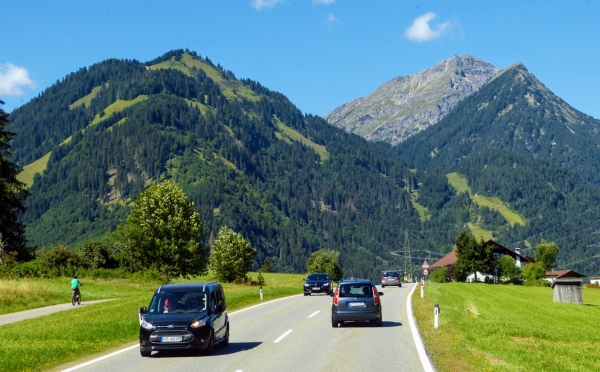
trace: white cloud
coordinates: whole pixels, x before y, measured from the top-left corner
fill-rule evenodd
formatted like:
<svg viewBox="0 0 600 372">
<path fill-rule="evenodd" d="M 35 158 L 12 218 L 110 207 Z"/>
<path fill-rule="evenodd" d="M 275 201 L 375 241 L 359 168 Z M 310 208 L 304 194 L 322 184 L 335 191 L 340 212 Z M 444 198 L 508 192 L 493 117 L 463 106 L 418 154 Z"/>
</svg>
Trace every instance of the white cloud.
<svg viewBox="0 0 600 372">
<path fill-rule="evenodd" d="M 35 83 L 29 78 L 29 72 L 25 68 L 16 66 L 10 63 L 0 65 L 0 94 L 11 96 L 18 96 L 23 95 L 23 87 L 34 87 Z"/>
<path fill-rule="evenodd" d="M 438 38 L 451 29 L 451 22 L 447 21 L 442 23 L 437 26 L 435 30 L 430 26 L 429 22 L 436 17 L 436 14 L 432 12 L 428 12 L 428 13 L 416 18 L 413 22 L 411 26 L 405 31 L 405 35 L 408 39 L 420 42 L 424 42 L 432 40 Z"/>
<path fill-rule="evenodd" d="M 324 5 L 328 5 L 333 3 L 337 0 L 313 0 L 313 4 L 316 5 L 322 4 Z"/>
<path fill-rule="evenodd" d="M 331 23 L 335 23 L 340 22 L 340 20 L 332 14 L 329 14 L 327 18 L 327 22 Z"/>
<path fill-rule="evenodd" d="M 264 8 L 271 8 L 277 4 L 282 2 L 285 0 L 251 0 L 251 5 L 257 10 L 261 10 Z"/>
</svg>

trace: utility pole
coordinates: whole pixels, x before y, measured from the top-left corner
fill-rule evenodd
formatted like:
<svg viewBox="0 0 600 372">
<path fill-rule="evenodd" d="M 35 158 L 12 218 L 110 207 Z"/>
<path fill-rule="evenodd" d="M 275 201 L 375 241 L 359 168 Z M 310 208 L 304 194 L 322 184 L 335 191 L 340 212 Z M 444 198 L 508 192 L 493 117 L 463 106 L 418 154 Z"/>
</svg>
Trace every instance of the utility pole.
<svg viewBox="0 0 600 372">
<path fill-rule="evenodd" d="M 405 275 L 408 275 L 408 270 L 410 270 L 412 275 L 411 264 L 412 262 L 410 248 L 408 237 L 408 232 L 409 231 L 405 230 L 405 234 L 404 253 L 404 269 Z"/>
</svg>

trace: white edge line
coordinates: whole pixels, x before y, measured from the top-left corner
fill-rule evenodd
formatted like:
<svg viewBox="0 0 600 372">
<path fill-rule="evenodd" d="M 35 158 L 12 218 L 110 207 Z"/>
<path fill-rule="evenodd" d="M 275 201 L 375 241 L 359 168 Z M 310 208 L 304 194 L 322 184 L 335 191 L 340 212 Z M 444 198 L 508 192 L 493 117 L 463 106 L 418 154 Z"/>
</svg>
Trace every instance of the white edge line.
<svg viewBox="0 0 600 372">
<path fill-rule="evenodd" d="M 84 367 L 95 363 L 112 357 L 122 353 L 133 349 L 139 347 L 139 343 L 136 344 L 117 351 L 92 360 L 61 371 L 62 372 L 71 372 Z M 288 296 L 261 303 L 245 308 L 239 310 L 228 314 L 230 316 L 250 309 L 264 305 L 270 303 L 282 300 L 291 297 L 298 296 L 300 295 L 291 295 L 293 296 Z M 290 330 L 280 339 L 286 336 L 291 330 Z"/>
<path fill-rule="evenodd" d="M 316 315 L 320 312 L 320 311 L 321 310 L 317 311 L 310 315 L 308 318 L 311 318 Z"/>
<path fill-rule="evenodd" d="M 413 286 L 413 287 L 408 296 L 407 303 L 407 313 L 409 324 L 415 345 L 420 359 L 425 372 L 433 372 L 434 370 L 430 361 L 426 353 L 422 340 L 420 336 L 414 320 L 412 309 L 412 297 L 413 293 L 417 287 L 418 283 Z"/>
<path fill-rule="evenodd" d="M 109 354 L 103 356 L 98 358 L 79 365 L 64 370 L 61 372 L 70 372 L 81 368 L 92 364 L 105 359 L 115 356 L 119 354 L 133 349 L 139 347 L 139 344 L 136 344 Z"/>
<path fill-rule="evenodd" d="M 274 341 L 274 343 L 279 343 L 279 342 L 293 331 L 292 329 L 291 329 L 287 331 Z"/>
</svg>

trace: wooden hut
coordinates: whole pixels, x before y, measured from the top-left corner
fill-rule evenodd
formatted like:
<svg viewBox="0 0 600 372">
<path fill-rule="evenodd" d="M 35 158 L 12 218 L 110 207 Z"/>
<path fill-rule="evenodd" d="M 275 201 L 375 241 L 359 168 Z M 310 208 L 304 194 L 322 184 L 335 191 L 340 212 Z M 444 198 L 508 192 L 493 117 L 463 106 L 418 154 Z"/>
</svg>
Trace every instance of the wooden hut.
<svg viewBox="0 0 600 372">
<path fill-rule="evenodd" d="M 553 277 L 552 287 L 553 291 L 553 298 L 554 302 L 561 302 L 579 304 L 583 304 L 581 287 L 582 283 L 582 278 L 586 276 L 570 270 L 561 270 L 559 271 L 554 271 L 546 273 L 546 277 Z"/>
</svg>

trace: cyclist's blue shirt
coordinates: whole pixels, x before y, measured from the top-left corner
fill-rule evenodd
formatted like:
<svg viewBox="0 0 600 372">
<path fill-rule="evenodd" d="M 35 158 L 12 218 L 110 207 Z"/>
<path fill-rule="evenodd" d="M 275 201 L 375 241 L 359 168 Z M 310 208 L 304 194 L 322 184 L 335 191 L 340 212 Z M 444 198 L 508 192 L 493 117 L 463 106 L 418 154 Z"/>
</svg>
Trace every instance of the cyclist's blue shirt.
<svg viewBox="0 0 600 372">
<path fill-rule="evenodd" d="M 71 282 L 71 288 L 73 289 L 77 289 L 79 286 L 79 280 L 77 279 L 73 279 Z"/>
</svg>

